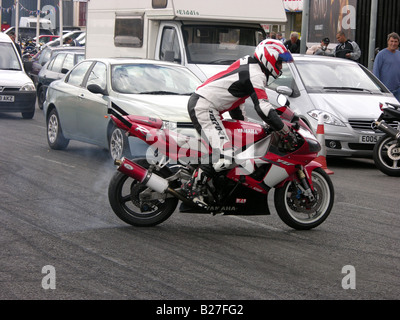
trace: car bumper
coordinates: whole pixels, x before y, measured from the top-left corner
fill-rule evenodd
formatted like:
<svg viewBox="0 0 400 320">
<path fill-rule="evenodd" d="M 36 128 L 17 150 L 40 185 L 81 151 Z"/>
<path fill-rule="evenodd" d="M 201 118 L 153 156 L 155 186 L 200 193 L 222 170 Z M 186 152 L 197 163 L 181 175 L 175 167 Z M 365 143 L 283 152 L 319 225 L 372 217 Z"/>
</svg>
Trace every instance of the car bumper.
<svg viewBox="0 0 400 320">
<path fill-rule="evenodd" d="M 32 91 L 34 92 L 16 92 L 4 94 L 0 95 L 7 96 L 11 96 L 15 97 L 13 102 L 0 101 L 0 112 L 30 112 L 35 110 L 36 96 L 36 92 Z"/>
<path fill-rule="evenodd" d="M 375 144 L 384 133 L 377 133 L 373 131 L 357 131 L 353 130 L 348 133 L 344 132 L 338 133 L 330 133 L 329 130 L 325 130 L 325 142 L 327 155 L 330 156 L 368 157 L 372 156 L 373 149 Z"/>
</svg>

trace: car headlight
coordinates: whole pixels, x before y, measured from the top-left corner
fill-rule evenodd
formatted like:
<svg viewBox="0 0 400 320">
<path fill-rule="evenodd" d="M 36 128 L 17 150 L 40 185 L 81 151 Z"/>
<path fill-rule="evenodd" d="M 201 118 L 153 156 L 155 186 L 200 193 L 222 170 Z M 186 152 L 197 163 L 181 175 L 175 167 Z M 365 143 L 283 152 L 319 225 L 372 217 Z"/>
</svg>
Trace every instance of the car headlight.
<svg viewBox="0 0 400 320">
<path fill-rule="evenodd" d="M 23 85 L 19 90 L 20 91 L 35 91 L 36 89 L 34 85 L 32 84 L 34 83 L 27 83 Z"/>
<path fill-rule="evenodd" d="M 308 112 L 308 115 L 318 121 L 318 120 L 321 114 L 322 115 L 324 122 L 324 124 L 327 124 L 337 126 L 341 126 L 345 127 L 346 126 L 339 118 L 332 114 L 328 112 L 321 110 L 315 109 Z"/>
</svg>

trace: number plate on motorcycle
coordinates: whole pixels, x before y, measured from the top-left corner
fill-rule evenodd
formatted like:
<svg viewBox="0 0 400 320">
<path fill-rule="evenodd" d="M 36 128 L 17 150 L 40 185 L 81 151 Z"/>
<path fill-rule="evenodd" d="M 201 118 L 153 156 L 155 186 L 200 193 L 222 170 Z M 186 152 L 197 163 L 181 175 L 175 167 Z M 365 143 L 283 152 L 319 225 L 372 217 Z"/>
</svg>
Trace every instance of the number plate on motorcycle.
<svg viewBox="0 0 400 320">
<path fill-rule="evenodd" d="M 360 144 L 361 143 L 370 144 L 375 144 L 378 140 L 380 136 L 374 135 L 361 135 L 359 139 Z"/>
<path fill-rule="evenodd" d="M 14 102 L 14 96 L 6 95 L 0 95 L 0 101 L 3 102 Z"/>
</svg>

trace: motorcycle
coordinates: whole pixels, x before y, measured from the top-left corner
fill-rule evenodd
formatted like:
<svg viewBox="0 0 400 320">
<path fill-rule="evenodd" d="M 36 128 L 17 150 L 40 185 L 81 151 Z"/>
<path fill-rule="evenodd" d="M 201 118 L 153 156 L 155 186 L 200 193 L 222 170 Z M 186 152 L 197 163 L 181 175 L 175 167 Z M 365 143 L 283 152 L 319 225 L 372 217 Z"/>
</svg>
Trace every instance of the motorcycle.
<svg viewBox="0 0 400 320">
<path fill-rule="evenodd" d="M 382 106 L 381 107 L 382 112 L 380 116 L 374 123 L 377 129 L 379 129 L 385 133 L 378 141 L 375 145 L 373 151 L 373 157 L 376 167 L 382 172 L 390 176 L 400 176 L 400 104 L 385 103 L 387 104 Z"/>
<path fill-rule="evenodd" d="M 306 230 L 317 227 L 327 218 L 331 211 L 334 201 L 334 190 L 332 182 L 320 163 L 314 160 L 321 148 L 316 137 L 306 124 L 290 110 L 286 96 L 280 95 L 281 106 L 276 109 L 281 118 L 297 137 L 297 147 L 289 146 L 277 132 L 273 132 L 264 124 L 228 119 L 222 120 L 227 132 L 236 149 L 233 165 L 227 169 L 215 174 L 204 186 L 202 191 L 207 207 L 199 207 L 182 190 L 182 186 L 191 178 L 194 171 L 205 159 L 209 159 L 210 151 L 204 140 L 177 132 L 170 122 L 148 117 L 130 115 L 113 103 L 109 110 L 112 119 L 119 128 L 149 144 L 149 148 L 145 158 L 135 159 L 122 158 L 115 160 L 117 171 L 110 181 L 108 192 L 109 202 L 115 214 L 123 221 L 134 226 L 153 226 L 161 223 L 170 217 L 181 201 L 179 212 L 233 215 L 269 215 L 268 196 L 270 190 L 274 189 L 274 206 L 281 220 L 293 229 Z"/>
</svg>

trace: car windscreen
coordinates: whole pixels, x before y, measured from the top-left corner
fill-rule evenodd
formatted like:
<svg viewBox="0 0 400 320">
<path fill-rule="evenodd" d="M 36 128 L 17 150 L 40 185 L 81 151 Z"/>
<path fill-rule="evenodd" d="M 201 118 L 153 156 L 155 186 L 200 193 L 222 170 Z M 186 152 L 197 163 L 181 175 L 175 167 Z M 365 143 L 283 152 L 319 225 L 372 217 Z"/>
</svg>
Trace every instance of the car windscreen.
<svg viewBox="0 0 400 320">
<path fill-rule="evenodd" d="M 182 27 L 182 33 L 184 37 L 184 41 L 189 62 L 195 64 L 224 64 L 228 65 L 240 58 L 246 55 L 252 55 L 259 42 L 265 39 L 265 33 L 262 28 L 237 27 L 198 25 L 186 25 Z"/>
<path fill-rule="evenodd" d="M 12 44 L 13 43 L 0 43 L 0 69 L 3 70 L 16 70 L 20 71 L 21 69 L 21 65 L 17 55 L 17 53 Z"/>
<path fill-rule="evenodd" d="M 112 86 L 113 90 L 120 93 L 133 94 L 152 94 L 161 95 L 165 94 L 188 95 L 194 92 L 197 87 L 201 84 L 200 80 L 185 68 L 177 66 L 168 66 L 148 64 L 119 64 L 117 65 L 113 65 L 111 71 Z"/>
<path fill-rule="evenodd" d="M 303 83 L 308 93 L 348 92 L 351 93 L 357 92 L 368 93 L 375 93 L 388 92 L 386 88 L 382 85 L 370 71 L 356 63 L 338 63 L 333 60 L 325 61 L 296 61 L 295 64 L 298 70 Z"/>
</svg>

